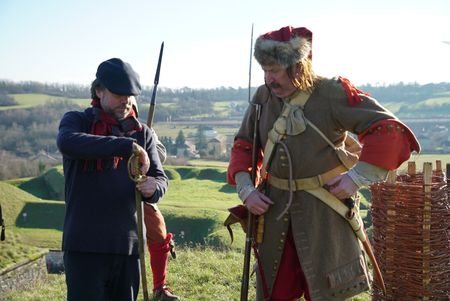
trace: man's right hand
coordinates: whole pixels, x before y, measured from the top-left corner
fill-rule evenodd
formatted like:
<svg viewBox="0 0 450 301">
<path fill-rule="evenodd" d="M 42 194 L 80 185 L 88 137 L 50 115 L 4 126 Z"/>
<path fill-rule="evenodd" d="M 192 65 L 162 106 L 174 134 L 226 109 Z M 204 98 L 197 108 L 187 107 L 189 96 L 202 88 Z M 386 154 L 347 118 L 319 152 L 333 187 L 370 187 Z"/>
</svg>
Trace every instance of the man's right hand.
<svg viewBox="0 0 450 301">
<path fill-rule="evenodd" d="M 269 206 L 274 204 L 270 199 L 270 198 L 265 195 L 257 190 L 255 190 L 245 199 L 244 203 L 245 205 L 252 214 L 257 215 L 261 215 L 265 213 L 268 210 Z"/>
<path fill-rule="evenodd" d="M 135 143 L 133 143 L 133 148 L 132 150 L 134 155 L 138 157 L 140 167 L 139 170 L 141 175 L 145 175 L 148 171 L 150 167 L 150 160 L 148 155 L 144 148 L 142 148 L 139 144 Z M 135 176 L 137 175 L 132 174 Z"/>
</svg>

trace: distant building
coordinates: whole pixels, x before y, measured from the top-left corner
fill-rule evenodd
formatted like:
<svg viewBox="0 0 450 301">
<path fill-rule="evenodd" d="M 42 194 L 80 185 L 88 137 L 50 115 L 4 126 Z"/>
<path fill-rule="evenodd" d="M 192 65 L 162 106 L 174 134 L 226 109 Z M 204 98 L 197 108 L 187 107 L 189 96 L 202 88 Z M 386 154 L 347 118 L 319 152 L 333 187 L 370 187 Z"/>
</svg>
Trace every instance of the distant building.
<svg viewBox="0 0 450 301">
<path fill-rule="evenodd" d="M 213 127 L 207 126 L 202 126 L 202 130 L 205 136 L 208 137 L 213 137 L 217 136 L 217 132 Z"/>
<path fill-rule="evenodd" d="M 184 157 L 193 158 L 197 156 L 196 148 L 195 143 L 194 143 L 190 141 L 186 140 L 184 144 L 182 146 L 178 147 L 177 148 L 176 156 L 179 157 Z"/>
<path fill-rule="evenodd" d="M 49 154 L 49 153 L 43 150 L 42 150 L 33 156 L 29 158 L 32 161 L 37 161 L 48 164 L 52 164 L 52 165 L 62 161 L 62 157 L 60 153 Z"/>
<path fill-rule="evenodd" d="M 226 141 L 227 143 L 227 137 L 222 135 L 218 135 L 211 139 L 207 142 L 207 153 L 212 156 L 217 158 L 227 153 L 227 146 Z"/>
</svg>

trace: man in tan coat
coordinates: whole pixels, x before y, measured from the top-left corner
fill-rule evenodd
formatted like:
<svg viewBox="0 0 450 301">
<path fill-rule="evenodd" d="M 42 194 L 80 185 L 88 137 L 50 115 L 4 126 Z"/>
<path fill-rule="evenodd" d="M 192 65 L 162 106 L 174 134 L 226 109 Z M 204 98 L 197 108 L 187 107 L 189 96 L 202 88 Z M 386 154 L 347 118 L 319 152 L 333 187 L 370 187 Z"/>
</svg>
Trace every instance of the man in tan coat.
<svg viewBox="0 0 450 301">
<path fill-rule="evenodd" d="M 228 182 L 236 185 L 239 196 L 250 212 L 258 216 L 264 215 L 264 240 L 258 247 L 263 274 L 258 270 L 257 287 L 257 300 L 295 300 L 303 296 L 308 300 L 343 300 L 366 290 L 370 287 L 364 254 L 356 237 L 347 220 L 330 207 L 330 203 L 354 197 L 360 187 L 384 180 L 389 170 L 394 169 L 410 157 L 411 152 L 421 150 L 412 132 L 390 112 L 365 93 L 357 89 L 347 80 L 341 77 L 329 79 L 315 75 L 312 69 L 312 33 L 308 29 L 288 27 L 259 36 L 255 44 L 254 55 L 264 71 L 265 85 L 258 88 L 246 113 L 235 139 L 228 169 Z M 263 193 L 255 189 L 250 178 L 254 130 L 258 132 L 258 153 L 262 154 L 258 166 L 262 168 L 261 176 L 266 182 L 266 188 Z M 355 153 L 349 152 L 348 147 L 358 145 L 349 138 L 348 131 L 356 135 L 364 146 Z M 260 112 L 259 126 L 255 130 L 256 109 L 258 105 Z M 263 297 L 264 285 L 269 296 Z"/>
</svg>

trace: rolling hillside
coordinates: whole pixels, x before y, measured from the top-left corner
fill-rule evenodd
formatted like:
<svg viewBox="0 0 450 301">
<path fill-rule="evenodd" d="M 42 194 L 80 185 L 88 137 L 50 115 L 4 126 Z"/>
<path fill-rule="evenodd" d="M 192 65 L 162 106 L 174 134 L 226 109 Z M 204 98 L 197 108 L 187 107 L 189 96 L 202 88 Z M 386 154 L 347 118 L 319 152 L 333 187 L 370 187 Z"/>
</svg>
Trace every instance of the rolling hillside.
<svg viewBox="0 0 450 301">
<path fill-rule="evenodd" d="M 236 243 L 230 246 L 230 239 L 226 228 L 221 225 L 228 214 L 226 209 L 240 203 L 234 189 L 225 183 L 225 167 L 174 167 L 170 166 L 165 169 L 171 179 L 169 191 L 161 202 L 160 207 L 164 213 L 169 231 L 173 232 L 178 244 L 210 245 L 223 248 L 242 248 L 244 236 L 241 230 L 235 232 Z M 34 178 L 18 179 L 0 183 L 0 199 L 7 226 L 7 238 L 6 243 L 10 242 L 12 235 L 25 246 L 30 246 L 53 249 L 59 249 L 61 242 L 61 234 L 64 215 L 64 204 L 61 200 L 61 194 L 64 188 L 64 179 L 60 165 L 50 169 L 41 176 Z M 1 259 L 1 264 L 8 264 Z M 13 260 L 20 260 L 20 256 Z"/>
<path fill-rule="evenodd" d="M 0 269 L 29 257 L 41 251 L 40 248 L 28 240 L 28 236 L 18 229 L 19 225 L 26 227 L 30 226 L 33 227 L 37 224 L 30 220 L 38 221 L 34 218 L 37 211 L 36 205 L 38 208 L 41 204 L 40 200 L 36 197 L 10 184 L 4 182 L 0 182 L 0 201 L 6 226 L 6 240 L 0 243 L 1 244 L 0 253 Z"/>
</svg>

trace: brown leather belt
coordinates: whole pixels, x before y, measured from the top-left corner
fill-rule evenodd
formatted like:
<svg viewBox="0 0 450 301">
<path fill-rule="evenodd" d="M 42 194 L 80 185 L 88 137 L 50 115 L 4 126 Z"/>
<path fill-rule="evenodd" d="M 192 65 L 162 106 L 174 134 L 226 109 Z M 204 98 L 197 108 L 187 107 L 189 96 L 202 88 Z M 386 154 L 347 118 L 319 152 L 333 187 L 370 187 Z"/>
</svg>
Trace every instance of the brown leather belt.
<svg viewBox="0 0 450 301">
<path fill-rule="evenodd" d="M 315 189 L 321 187 L 334 177 L 343 173 L 348 170 L 342 165 L 339 166 L 319 175 L 307 178 L 293 179 L 291 183 L 291 187 L 292 191 L 304 190 Z M 289 180 L 287 179 L 278 178 L 272 175 L 269 175 L 268 180 L 268 184 L 276 188 L 289 191 Z"/>
</svg>

